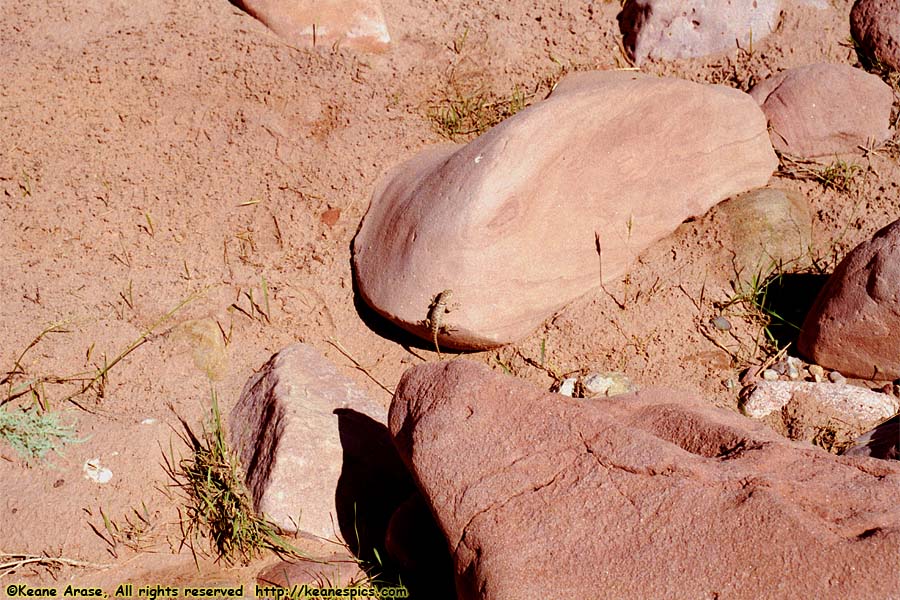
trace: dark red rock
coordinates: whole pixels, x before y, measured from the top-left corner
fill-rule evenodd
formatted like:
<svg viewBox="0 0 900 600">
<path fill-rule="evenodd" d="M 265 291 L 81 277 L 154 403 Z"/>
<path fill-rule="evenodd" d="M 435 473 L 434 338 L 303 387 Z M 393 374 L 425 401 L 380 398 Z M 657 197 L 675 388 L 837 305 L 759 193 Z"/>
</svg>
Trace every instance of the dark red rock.
<svg viewBox="0 0 900 600">
<path fill-rule="evenodd" d="M 900 351 L 897 346 L 900 335 L 900 219 L 877 232 L 872 239 L 859 245 L 842 260 L 824 286 L 806 317 L 798 341 L 798 349 L 818 365 L 837 370 L 847 376 L 870 379 L 890 379 L 900 376 Z"/>
<path fill-rule="evenodd" d="M 850 14 L 851 34 L 862 52 L 870 61 L 876 61 L 889 68 L 900 71 L 900 0 L 856 0 Z"/>
</svg>

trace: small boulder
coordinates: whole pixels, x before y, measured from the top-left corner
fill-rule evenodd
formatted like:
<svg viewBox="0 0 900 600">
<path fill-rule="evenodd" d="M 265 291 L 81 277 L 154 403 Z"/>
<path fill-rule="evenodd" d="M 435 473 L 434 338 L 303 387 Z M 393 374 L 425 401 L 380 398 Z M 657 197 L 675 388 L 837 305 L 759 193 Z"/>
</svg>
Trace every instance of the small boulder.
<svg viewBox="0 0 900 600">
<path fill-rule="evenodd" d="M 871 61 L 895 70 L 900 70 L 900 0 L 857 0 L 853 6 L 850 15 L 851 34 L 863 55 Z"/>
<path fill-rule="evenodd" d="M 846 384 L 793 381 L 770 381 L 763 379 L 743 388 L 741 395 L 741 409 L 748 416 L 759 419 L 769 417 L 769 422 L 791 439 L 821 442 L 827 446 L 840 445 L 900 410 L 900 401 L 897 397 Z"/>
<path fill-rule="evenodd" d="M 808 258 L 811 241 L 812 223 L 807 199 L 794 192 L 770 188 L 760 188 L 725 201 L 712 210 L 724 216 L 731 239 L 724 245 L 734 253 L 733 264 L 738 281 L 747 281 L 757 278 L 760 282 L 778 266 L 795 264 Z"/>
<path fill-rule="evenodd" d="M 731 0 L 726 2 L 702 0 L 629 0 L 618 16 L 619 26 L 623 36 L 623 45 L 629 57 L 638 65 L 648 58 L 667 60 L 698 57 L 741 48 L 746 48 L 764 38 L 775 29 L 780 13 L 781 0 Z"/>
<path fill-rule="evenodd" d="M 815 64 L 786 70 L 757 84 L 749 93 L 760 104 L 768 120 L 773 145 L 777 151 L 801 158 L 816 158 L 860 151 L 858 146 L 868 147 L 880 144 L 891 137 L 890 118 L 893 101 L 892 89 L 878 77 L 851 66 L 838 64 Z"/>
<path fill-rule="evenodd" d="M 465 360 L 415 366 L 403 375 L 390 410 L 390 430 L 452 550 L 459 599 L 498 600 L 547 596 L 547 590 L 560 597 L 607 598 L 733 598 L 810 597 L 834 599 L 892 597 L 900 586 L 896 552 L 900 541 L 900 466 L 886 461 L 834 456 L 808 445 L 791 442 L 735 413 L 702 405 L 673 390 L 656 389 L 610 398 L 601 404 L 543 392 L 526 383 Z"/>
<path fill-rule="evenodd" d="M 798 341 L 798 350 L 814 362 L 827 368 L 837 370 L 847 376 L 869 379 L 892 379 L 900 377 L 900 351 L 898 347 L 898 333 L 900 329 L 900 219 L 877 232 L 872 239 L 859 245 L 842 260 L 819 293 L 802 326 Z"/>
<path fill-rule="evenodd" d="M 311 346 L 299 342 L 276 353 L 246 384 L 229 418 L 230 441 L 246 470 L 246 481 L 258 511 L 284 531 L 304 533 L 331 541 L 341 535 L 353 545 L 361 538 L 375 541 L 364 545 L 369 549 L 381 545 L 390 515 L 413 489 L 410 480 L 392 445 L 385 425 L 386 409 L 352 381 L 338 373 L 337 368 Z"/>
<path fill-rule="evenodd" d="M 338 44 L 369 51 L 383 51 L 391 41 L 380 0 L 238 0 L 239 5 L 287 42 L 296 45 L 329 47 Z"/>
<path fill-rule="evenodd" d="M 843 453 L 850 456 L 866 456 L 886 460 L 900 460 L 900 414 L 895 416 L 878 425 L 855 440 L 853 446 Z"/>
<path fill-rule="evenodd" d="M 749 96 L 735 89 L 622 71 L 579 73 L 562 79 L 551 98 L 533 105 L 464 146 L 444 145 L 427 149 L 389 174 L 376 191 L 353 245 L 354 272 L 362 299 L 385 318 L 430 342 L 432 333 L 424 322 L 433 298 L 441 290 L 453 289 L 453 310 L 445 316 L 439 339 L 440 347 L 483 350 L 519 340 L 559 309 L 599 285 L 624 274 L 639 253 L 677 228 L 685 219 L 702 214 L 726 197 L 766 184 L 777 163 L 759 107 Z"/>
</svg>

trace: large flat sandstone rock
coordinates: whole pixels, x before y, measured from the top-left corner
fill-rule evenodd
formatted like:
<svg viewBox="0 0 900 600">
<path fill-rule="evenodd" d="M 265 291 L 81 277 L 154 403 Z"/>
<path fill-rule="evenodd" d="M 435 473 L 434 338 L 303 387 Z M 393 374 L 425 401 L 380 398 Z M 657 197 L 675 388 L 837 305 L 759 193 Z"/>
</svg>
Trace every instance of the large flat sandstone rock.
<svg viewBox="0 0 900 600">
<path fill-rule="evenodd" d="M 454 557 L 459 599 L 507 600 L 542 597 L 551 589 L 555 596 L 582 598 L 719 598 L 740 599 L 817 597 L 833 599 L 892 598 L 900 587 L 897 550 L 900 545 L 900 464 L 873 459 L 836 457 L 810 446 L 791 442 L 735 413 L 696 404 L 676 391 L 657 389 L 610 398 L 600 405 L 547 393 L 466 360 L 416 366 L 403 376 L 390 409 L 389 428 L 440 526 Z"/>
<path fill-rule="evenodd" d="M 822 289 L 804 321 L 798 341 L 798 349 L 818 364 L 851 376 L 869 379 L 894 379 L 900 377 L 900 276 L 900 219 L 877 232 L 872 239 L 859 245 L 843 259 Z"/>
<path fill-rule="evenodd" d="M 457 308 L 444 319 L 450 330 L 440 337 L 441 346 L 469 349 L 492 348 L 521 338 L 560 308 L 600 284 L 623 275 L 641 251 L 673 231 L 683 220 L 703 213 L 722 199 L 765 184 L 778 163 L 767 136 L 765 117 L 750 96 L 733 89 L 629 72 L 592 72 L 565 77 L 551 97 L 524 110 L 465 146 L 449 145 L 428 148 L 387 175 L 375 193 L 354 244 L 353 261 L 358 288 L 365 302 L 386 318 L 428 340 L 432 336 L 423 322 L 433 296 L 444 289 L 452 289 Z"/>
</svg>

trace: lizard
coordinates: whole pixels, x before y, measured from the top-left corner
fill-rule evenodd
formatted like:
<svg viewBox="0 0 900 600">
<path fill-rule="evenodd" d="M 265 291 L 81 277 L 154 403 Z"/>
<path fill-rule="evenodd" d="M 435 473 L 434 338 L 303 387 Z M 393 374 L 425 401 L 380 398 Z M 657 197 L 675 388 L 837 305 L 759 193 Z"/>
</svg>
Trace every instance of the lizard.
<svg viewBox="0 0 900 600">
<path fill-rule="evenodd" d="M 444 314 L 449 312 L 454 308 L 450 303 L 453 293 L 451 289 L 445 289 L 434 296 L 430 304 L 424 325 L 430 329 L 434 343 L 439 359 L 443 359 L 438 342 L 438 334 L 443 331 L 447 331 L 447 328 L 443 321 Z"/>
</svg>

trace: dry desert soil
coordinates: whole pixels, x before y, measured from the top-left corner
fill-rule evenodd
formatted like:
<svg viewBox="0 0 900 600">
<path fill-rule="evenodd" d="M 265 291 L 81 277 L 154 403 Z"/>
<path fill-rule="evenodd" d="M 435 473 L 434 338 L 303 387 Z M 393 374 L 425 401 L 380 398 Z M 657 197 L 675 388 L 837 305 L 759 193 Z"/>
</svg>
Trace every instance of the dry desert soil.
<svg viewBox="0 0 900 600">
<path fill-rule="evenodd" d="M 230 567 L 201 556 L 199 571 L 189 550 L 180 545 L 179 506 L 163 467 L 165 453 L 185 454 L 177 415 L 198 428 L 208 414 L 212 386 L 225 412 L 235 403 L 246 379 L 278 350 L 298 340 L 313 345 L 387 407 L 391 397 L 376 381 L 391 389 L 407 367 L 438 358 L 432 346 L 374 318 L 355 298 L 350 262 L 352 241 L 380 175 L 419 150 L 446 139 L 432 118 L 447 101 L 481 93 L 500 102 L 515 94 L 539 101 L 565 71 L 628 68 L 616 21 L 618 2 L 443 0 L 382 0 L 393 42 L 385 52 L 290 45 L 227 0 L 19 0 L 0 3 L 0 370 L 3 411 L 33 407 L 56 412 L 80 440 L 30 463 L 0 442 L 0 553 L 61 558 L 25 564 L 0 582 L 114 584 L 125 579 L 193 583 L 250 580 L 272 557 Z M 720 222 L 707 216 L 691 221 L 644 253 L 626 277 L 571 304 L 515 346 L 466 356 L 550 389 L 555 373 L 621 371 L 640 385 L 658 384 L 692 390 L 717 406 L 736 408 L 741 370 L 770 356 L 757 316 L 740 304 L 721 309 L 735 294 Z M 858 65 L 849 32 L 850 0 L 833 0 L 825 10 L 790 5 L 776 32 L 747 49 L 700 59 L 645 63 L 642 71 L 743 88 L 781 70 L 819 61 Z M 895 145 L 854 159 L 859 167 L 845 188 L 783 174 L 772 183 L 807 197 L 813 217 L 813 253 L 818 270 L 827 274 L 844 254 L 898 216 L 900 171 Z M 113 474 L 105 485 L 86 478 L 82 466 L 93 458 Z M 724 310 L 733 330 L 711 338 L 709 320 Z"/>
</svg>

